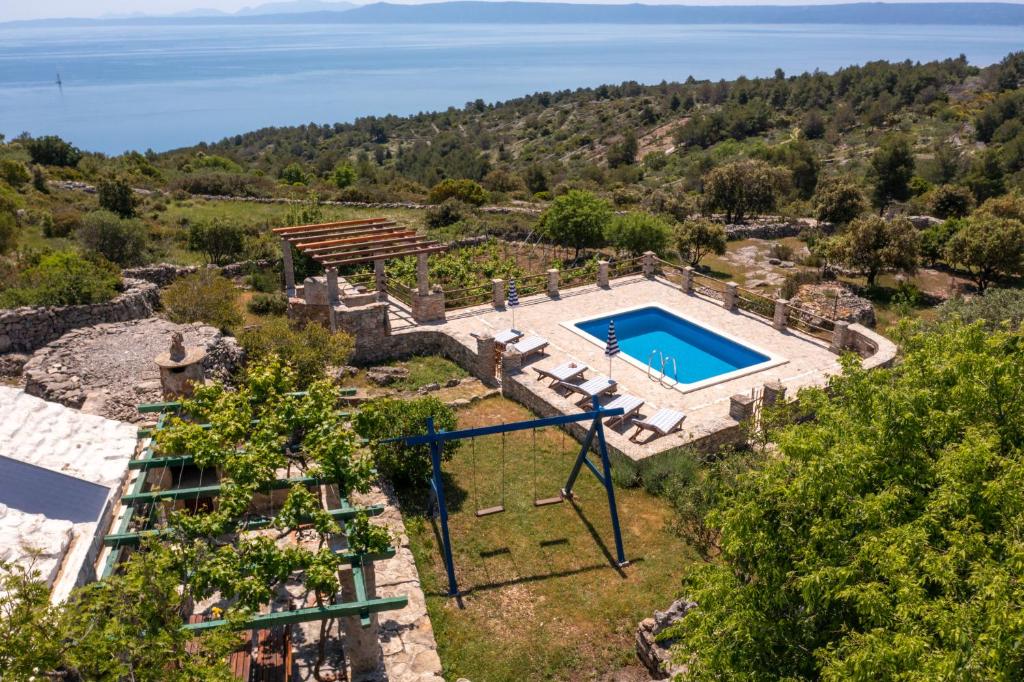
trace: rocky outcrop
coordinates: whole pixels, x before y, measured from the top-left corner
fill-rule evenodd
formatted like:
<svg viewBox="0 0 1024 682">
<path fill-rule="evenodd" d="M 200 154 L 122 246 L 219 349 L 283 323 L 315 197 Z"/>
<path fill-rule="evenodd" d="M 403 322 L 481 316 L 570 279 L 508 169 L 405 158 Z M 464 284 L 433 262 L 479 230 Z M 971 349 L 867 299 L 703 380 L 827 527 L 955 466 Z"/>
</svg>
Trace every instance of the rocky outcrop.
<svg viewBox="0 0 1024 682">
<path fill-rule="evenodd" d="M 200 324 L 179 325 L 162 319 L 152 318 L 138 321 L 97 325 L 73 331 L 37 351 L 24 366 L 25 390 L 32 395 L 121 421 L 140 422 L 146 417 L 137 413 L 136 406 L 141 403 L 161 401 L 162 397 L 158 369 L 153 359 L 166 349 L 172 334 L 177 331 L 183 333 L 185 346 L 202 348 L 207 352 L 203 363 L 206 379 L 228 379 L 244 358 L 244 353 L 235 340 L 212 327 Z"/>
<path fill-rule="evenodd" d="M 666 611 L 655 611 L 654 616 L 643 620 L 638 626 L 635 637 L 637 656 L 655 679 L 667 679 L 686 672 L 687 666 L 673 662 L 670 648 L 676 642 L 673 638 L 658 640 L 659 635 L 666 629 L 680 620 L 692 609 L 696 607 L 696 603 L 683 599 L 675 601 Z"/>
<path fill-rule="evenodd" d="M 158 286 L 154 283 L 125 276 L 123 281 L 124 291 L 108 302 L 83 305 L 44 307 L 24 307 L 0 310 L 0 353 L 33 351 L 73 330 L 104 323 L 121 322 L 150 317 L 159 302 Z"/>
<path fill-rule="evenodd" d="M 797 292 L 791 300 L 791 304 L 809 312 L 807 321 L 816 324 L 814 317 L 841 320 L 874 328 L 876 321 L 875 311 L 871 302 L 855 294 L 851 288 L 841 282 L 823 282 L 814 284 L 805 284 L 800 286 Z"/>
</svg>

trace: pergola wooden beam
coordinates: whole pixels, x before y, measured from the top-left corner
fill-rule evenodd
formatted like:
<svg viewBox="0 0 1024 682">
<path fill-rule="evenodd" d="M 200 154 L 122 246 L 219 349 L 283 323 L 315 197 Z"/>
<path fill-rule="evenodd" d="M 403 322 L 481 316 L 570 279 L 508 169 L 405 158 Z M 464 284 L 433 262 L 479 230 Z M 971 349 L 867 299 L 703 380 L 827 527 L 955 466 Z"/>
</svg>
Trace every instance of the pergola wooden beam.
<svg viewBox="0 0 1024 682">
<path fill-rule="evenodd" d="M 384 217 L 371 218 L 310 224 L 273 228 L 272 232 L 279 235 L 287 235 L 318 228 L 340 227 L 377 224 L 387 222 L 391 219 Z"/>
<path fill-rule="evenodd" d="M 417 240 L 423 237 L 411 230 L 403 230 L 383 235 L 368 235 L 329 240 L 297 245 L 300 251 L 311 255 L 331 250 L 335 247 L 353 247 L 368 244 L 375 244 L 394 243 L 413 239 Z"/>
<path fill-rule="evenodd" d="M 398 258 L 409 256 L 417 256 L 446 251 L 448 248 L 444 245 L 436 244 L 428 247 L 403 250 L 387 251 L 383 254 L 377 254 L 365 256 L 336 258 L 326 259 L 320 261 L 325 267 L 336 267 L 344 265 L 348 265 L 357 264 L 379 260 Z"/>
<path fill-rule="evenodd" d="M 360 255 L 384 251 L 390 251 L 435 244 L 420 235 L 414 234 L 411 236 L 357 243 L 358 244 L 337 245 L 333 247 L 327 247 L 310 254 L 315 258 L 323 262 L 337 256 Z"/>
<path fill-rule="evenodd" d="M 309 247 L 319 242 L 335 239 L 356 238 L 360 237 L 385 236 L 397 233 L 409 231 L 407 227 L 396 225 L 380 228 L 382 229 L 360 230 L 332 231 L 314 235 L 306 236 L 299 239 L 293 240 L 290 243 L 297 248 L 304 248 Z"/>
<path fill-rule="evenodd" d="M 334 228 L 307 232 L 281 238 L 295 245 L 321 240 L 332 237 L 350 236 L 364 234 L 382 234 L 391 231 L 407 229 L 393 222 L 389 222 L 376 225 L 346 227 L 348 228 Z"/>
</svg>

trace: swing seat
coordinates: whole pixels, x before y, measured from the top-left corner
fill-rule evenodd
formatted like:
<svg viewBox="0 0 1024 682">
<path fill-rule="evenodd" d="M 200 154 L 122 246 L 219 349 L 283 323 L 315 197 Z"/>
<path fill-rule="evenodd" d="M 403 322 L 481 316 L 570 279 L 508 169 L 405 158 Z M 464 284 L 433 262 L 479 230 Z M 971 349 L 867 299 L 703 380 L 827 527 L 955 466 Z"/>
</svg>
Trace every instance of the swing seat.
<svg viewBox="0 0 1024 682">
<path fill-rule="evenodd" d="M 502 504 L 494 506 L 476 510 L 475 514 L 478 518 L 504 512 L 505 508 Z"/>
<path fill-rule="evenodd" d="M 564 498 L 560 495 L 552 497 L 539 499 L 534 499 L 534 507 L 540 507 L 563 503 Z"/>
</svg>

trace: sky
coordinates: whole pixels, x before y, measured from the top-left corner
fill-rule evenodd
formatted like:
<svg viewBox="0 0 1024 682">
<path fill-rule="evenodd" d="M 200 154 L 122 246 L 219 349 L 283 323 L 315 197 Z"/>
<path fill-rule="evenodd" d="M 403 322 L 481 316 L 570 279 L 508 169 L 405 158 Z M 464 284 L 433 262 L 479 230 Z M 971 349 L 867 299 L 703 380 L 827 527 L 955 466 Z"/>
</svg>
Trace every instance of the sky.
<svg viewBox="0 0 1024 682">
<path fill-rule="evenodd" d="M 135 0 L 91 0 L 87 2 L 80 0 L 0 0 L 0 21 L 63 17 L 95 17 L 107 14 L 127 14 L 139 12 L 151 15 L 170 14 L 197 9 L 215 9 L 231 13 L 246 6 L 262 4 L 268 0 L 146 0 L 142 2 Z M 644 4 L 671 4 L 712 5 L 735 4 L 743 5 L 826 4 L 840 2 L 845 0 L 638 0 Z M 621 0 L 557 0 L 607 4 L 621 4 Z M 411 4 L 438 0 L 387 0 L 394 3 Z M 963 2 L 981 2 L 990 0 L 957 0 Z M 368 4 L 368 0 L 357 0 L 357 4 Z M 916 1 L 912 0 L 894 0 L 899 1 Z"/>
</svg>

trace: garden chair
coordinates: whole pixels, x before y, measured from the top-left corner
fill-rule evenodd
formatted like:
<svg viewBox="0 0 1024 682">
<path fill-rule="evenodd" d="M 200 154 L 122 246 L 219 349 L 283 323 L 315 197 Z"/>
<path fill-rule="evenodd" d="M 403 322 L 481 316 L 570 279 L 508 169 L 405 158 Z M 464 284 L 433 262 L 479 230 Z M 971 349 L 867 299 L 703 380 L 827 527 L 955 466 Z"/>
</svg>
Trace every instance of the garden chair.
<svg viewBox="0 0 1024 682">
<path fill-rule="evenodd" d="M 621 394 L 604 406 L 605 409 L 610 409 L 623 408 L 623 414 L 610 417 L 605 421 L 605 425 L 612 426 L 615 424 L 624 425 L 626 421 L 636 416 L 644 403 L 643 399 L 627 394 Z"/>
<path fill-rule="evenodd" d="M 550 379 L 549 387 L 553 387 L 557 382 L 570 382 L 578 379 L 582 379 L 585 372 L 588 368 L 586 365 L 575 361 L 570 361 L 551 369 L 540 368 L 538 367 L 533 368 L 537 373 L 537 379 L 540 380 L 545 378 Z"/>
<path fill-rule="evenodd" d="M 634 441 L 643 430 L 651 431 L 660 436 L 664 436 L 669 434 L 680 428 L 685 416 L 683 412 L 666 408 L 662 408 L 653 415 L 644 419 L 634 421 L 634 425 L 636 429 L 629 439 Z"/>
</svg>

